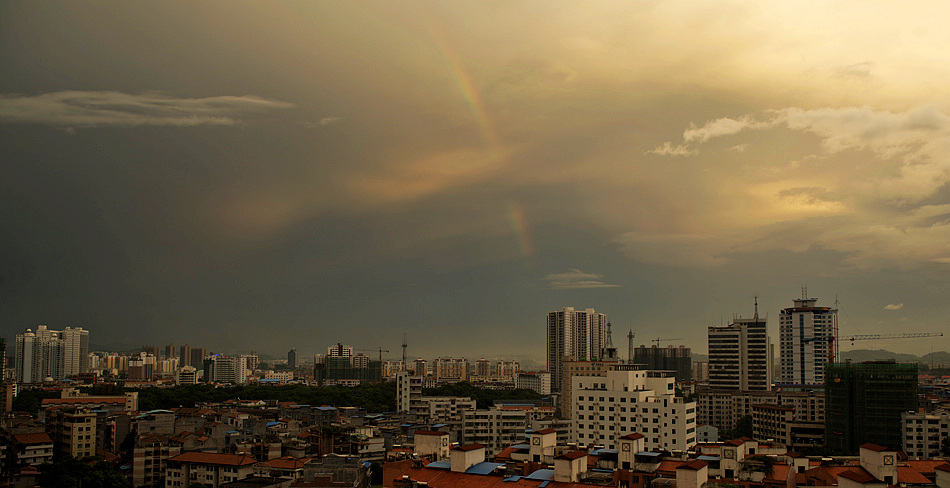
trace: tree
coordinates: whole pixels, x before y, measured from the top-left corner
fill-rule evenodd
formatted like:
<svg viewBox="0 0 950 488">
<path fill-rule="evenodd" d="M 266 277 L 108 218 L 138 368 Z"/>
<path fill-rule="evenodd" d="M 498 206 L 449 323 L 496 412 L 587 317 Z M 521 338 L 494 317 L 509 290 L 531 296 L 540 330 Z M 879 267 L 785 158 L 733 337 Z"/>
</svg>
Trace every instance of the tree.
<svg viewBox="0 0 950 488">
<path fill-rule="evenodd" d="M 76 459 L 70 455 L 51 463 L 47 463 L 40 466 L 39 485 L 62 488 L 98 487 L 105 488 L 127 488 L 127 482 L 126 477 L 110 464 L 101 461 L 91 465 Z"/>
<path fill-rule="evenodd" d="M 942 447 L 941 449 L 943 456 L 948 457 L 950 457 L 950 436 L 946 437 L 945 436 L 942 443 Z"/>
<path fill-rule="evenodd" d="M 731 439 L 737 439 L 743 437 L 753 437 L 754 433 L 753 428 L 753 419 L 751 415 L 747 415 L 739 418 L 737 421 L 735 427 L 727 432 L 727 436 Z"/>
</svg>

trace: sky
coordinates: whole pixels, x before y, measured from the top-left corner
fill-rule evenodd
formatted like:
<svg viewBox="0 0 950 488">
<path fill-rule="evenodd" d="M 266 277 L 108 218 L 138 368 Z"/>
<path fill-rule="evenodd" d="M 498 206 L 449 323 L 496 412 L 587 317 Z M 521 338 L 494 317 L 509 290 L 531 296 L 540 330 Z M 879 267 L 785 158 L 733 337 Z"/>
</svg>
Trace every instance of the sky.
<svg viewBox="0 0 950 488">
<path fill-rule="evenodd" d="M 681 344 L 706 352 L 706 327 L 752 315 L 755 296 L 777 342 L 777 314 L 804 293 L 838 309 L 841 335 L 950 331 L 950 32 L 944 26 L 950 7 L 945 2 L 611 1 L 96 2 L 10 1 L 0 3 L 0 335 L 9 338 L 36 325 L 86 327 L 95 346 L 118 348 L 187 343 L 221 352 L 318 353 L 339 342 L 398 358 L 405 333 L 409 357 L 514 358 L 543 364 L 546 312 L 564 307 L 593 308 L 613 322 L 613 343 L 625 353 L 628 330 L 639 344 Z M 946 338 L 856 342 L 855 347 L 923 354 L 950 348 Z"/>
</svg>

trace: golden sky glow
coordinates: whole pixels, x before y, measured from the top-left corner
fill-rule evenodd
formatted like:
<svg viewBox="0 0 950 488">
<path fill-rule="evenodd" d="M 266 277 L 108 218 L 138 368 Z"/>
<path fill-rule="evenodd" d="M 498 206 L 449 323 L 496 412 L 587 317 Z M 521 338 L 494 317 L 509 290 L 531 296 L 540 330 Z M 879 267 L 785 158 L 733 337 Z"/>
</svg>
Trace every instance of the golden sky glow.
<svg viewBox="0 0 950 488">
<path fill-rule="evenodd" d="M 258 324 L 278 315 L 290 327 L 307 328 L 316 309 L 340 309 L 325 333 L 330 343 L 358 340 L 343 323 L 379 329 L 380 338 L 397 341 L 404 329 L 456 322 L 459 337 L 437 339 L 426 353 L 467 354 L 461 342 L 514 327 L 539 337 L 541 314 L 561 306 L 597 307 L 622 324 L 655 325 L 695 336 L 731 313 L 748 313 L 753 293 L 774 314 L 797 296 L 803 282 L 828 305 L 837 293 L 850 308 L 849 331 L 875 333 L 900 316 L 922 331 L 944 328 L 950 306 L 935 298 L 950 292 L 950 83 L 950 9 L 945 2 L 617 1 L 577 2 L 161 2 L 54 3 L 45 9 L 25 1 L 0 5 L 0 151 L 15 158 L 4 201 L 19 216 L 8 224 L 7 286 L 20 290 L 10 330 L 57 319 L 103 325 L 138 320 L 177 324 L 166 335 L 212 319 L 218 309 L 242 303 L 223 320 L 254 336 Z M 88 269 L 96 269 L 101 253 L 116 257 L 95 279 L 124 283 L 126 308 L 103 314 L 111 300 L 89 297 Z M 76 263 L 74 275 L 50 296 L 53 263 Z M 181 306 L 175 311 L 143 312 L 154 296 Z M 72 300 L 94 303 L 71 316 Z M 171 339 L 126 337 L 130 343 Z M 49 242 L 82 242 L 70 249 Z M 70 200 L 71 212 L 53 210 Z M 211 333 L 192 342 L 220 340 Z M 287 348 L 269 337 L 266 347 Z"/>
</svg>

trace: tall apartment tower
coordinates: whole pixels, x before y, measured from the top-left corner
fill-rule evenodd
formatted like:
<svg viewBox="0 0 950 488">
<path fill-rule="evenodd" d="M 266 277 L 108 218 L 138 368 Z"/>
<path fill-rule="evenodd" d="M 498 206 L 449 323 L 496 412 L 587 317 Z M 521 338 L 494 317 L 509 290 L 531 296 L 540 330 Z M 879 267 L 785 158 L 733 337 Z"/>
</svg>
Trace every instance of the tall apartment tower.
<svg viewBox="0 0 950 488">
<path fill-rule="evenodd" d="M 566 307 L 559 311 L 552 311 L 547 314 L 547 369 L 552 375 L 551 381 L 553 386 L 559 388 L 562 382 L 563 368 L 561 363 L 565 357 L 570 357 L 576 360 L 593 360 L 602 357 L 604 348 L 606 344 L 607 320 L 606 314 L 596 312 L 591 308 L 584 310 L 576 310 L 572 307 Z"/>
<path fill-rule="evenodd" d="M 87 372 L 89 368 L 88 349 L 89 331 L 84 330 L 80 327 L 74 328 L 70 327 L 66 327 L 61 336 L 64 343 L 63 364 L 63 374 L 67 377 Z"/>
<path fill-rule="evenodd" d="M 772 360 L 771 347 L 767 332 L 767 319 L 758 317 L 757 302 L 754 315 L 752 319 L 734 318 L 732 323 L 726 326 L 708 328 L 708 343 L 709 357 L 708 366 L 709 388 L 715 390 L 756 390 L 765 391 L 771 389 L 771 380 Z"/>
<path fill-rule="evenodd" d="M 16 335 L 15 368 L 15 378 L 17 382 L 25 383 L 42 382 L 47 377 L 57 380 L 88 371 L 88 331 L 78 328 L 67 327 L 64 331 L 49 330 L 45 325 L 39 325 L 35 332 L 28 329 L 25 333 Z"/>
<path fill-rule="evenodd" d="M 780 381 L 785 384 L 808 385 L 819 386 L 824 384 L 825 376 L 825 368 L 830 356 L 834 356 L 838 329 L 837 318 L 837 309 L 816 306 L 817 298 L 806 298 L 806 292 L 803 288 L 802 299 L 794 299 L 794 307 L 781 310 L 779 317 L 780 349 Z"/>
<path fill-rule="evenodd" d="M 290 369 L 295 369 L 297 366 L 297 352 L 295 348 L 292 348 L 288 353 L 288 360 L 287 364 Z"/>
</svg>

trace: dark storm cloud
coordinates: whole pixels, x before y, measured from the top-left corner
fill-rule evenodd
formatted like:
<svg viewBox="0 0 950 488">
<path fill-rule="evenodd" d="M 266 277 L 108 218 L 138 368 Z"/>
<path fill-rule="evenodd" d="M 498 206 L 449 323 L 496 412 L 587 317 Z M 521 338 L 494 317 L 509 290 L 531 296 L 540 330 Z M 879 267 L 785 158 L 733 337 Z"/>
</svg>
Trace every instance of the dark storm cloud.
<svg viewBox="0 0 950 488">
<path fill-rule="evenodd" d="M 63 91 L 32 96 L 0 95 L 0 122 L 11 123 L 32 123 L 71 127 L 89 127 L 118 126 L 122 127 L 161 126 L 235 125 L 244 114 L 268 110 L 292 108 L 293 104 L 251 96 L 223 96 L 199 98 L 177 98 L 157 93 L 133 94 L 105 91 L 92 92 L 74 91 Z"/>
</svg>

